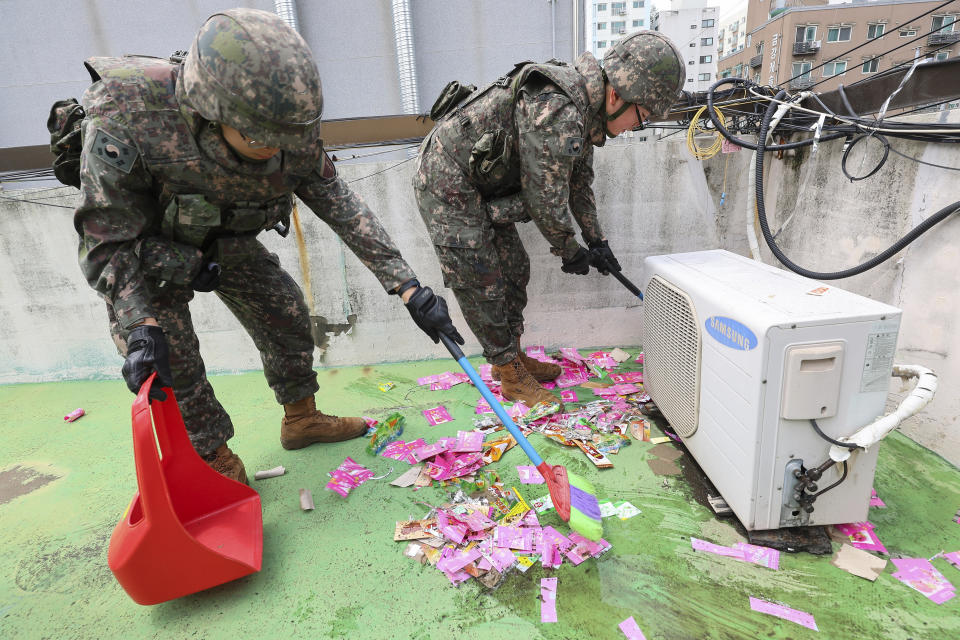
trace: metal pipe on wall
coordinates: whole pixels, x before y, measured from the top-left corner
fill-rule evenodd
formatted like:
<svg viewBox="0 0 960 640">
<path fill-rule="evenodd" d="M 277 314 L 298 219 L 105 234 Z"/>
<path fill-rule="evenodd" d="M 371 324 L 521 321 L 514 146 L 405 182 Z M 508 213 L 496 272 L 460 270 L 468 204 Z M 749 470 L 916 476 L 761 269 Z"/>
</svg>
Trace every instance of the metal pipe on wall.
<svg viewBox="0 0 960 640">
<path fill-rule="evenodd" d="M 413 34 L 409 0 L 392 0 L 392 9 L 394 24 L 394 33 L 397 56 L 397 69 L 403 112 L 409 114 L 416 114 L 420 112 Z"/>
<path fill-rule="evenodd" d="M 551 29 L 552 47 L 551 58 L 556 59 L 556 0 L 548 0 L 551 5 Z"/>
<path fill-rule="evenodd" d="M 275 0 L 275 12 L 282 19 L 292 28 L 299 33 L 296 4 L 296 0 Z"/>
</svg>

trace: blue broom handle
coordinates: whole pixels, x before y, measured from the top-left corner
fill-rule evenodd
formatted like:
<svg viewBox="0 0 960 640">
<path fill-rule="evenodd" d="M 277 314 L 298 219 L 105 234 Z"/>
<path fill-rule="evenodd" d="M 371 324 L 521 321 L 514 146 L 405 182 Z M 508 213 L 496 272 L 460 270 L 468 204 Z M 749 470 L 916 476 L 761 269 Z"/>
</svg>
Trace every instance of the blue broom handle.
<svg viewBox="0 0 960 640">
<path fill-rule="evenodd" d="M 492 393 L 469 362 L 458 345 L 443 332 L 439 332 L 440 339 L 451 354 L 457 361 L 495 413 L 511 434 L 515 438 L 534 466 L 539 466 L 543 461 L 536 451 L 525 437 L 497 399 Z"/>
</svg>

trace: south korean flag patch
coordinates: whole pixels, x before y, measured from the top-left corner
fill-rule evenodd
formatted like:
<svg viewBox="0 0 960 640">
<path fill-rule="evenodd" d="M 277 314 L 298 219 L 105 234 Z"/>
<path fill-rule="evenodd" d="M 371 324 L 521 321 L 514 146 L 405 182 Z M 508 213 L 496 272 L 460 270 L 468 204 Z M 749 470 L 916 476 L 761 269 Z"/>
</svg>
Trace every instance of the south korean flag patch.
<svg viewBox="0 0 960 640">
<path fill-rule="evenodd" d="M 134 147 L 121 141 L 109 134 L 97 129 L 95 132 L 96 138 L 93 144 L 92 151 L 97 158 L 111 166 L 129 174 L 139 154 L 138 150 Z"/>
</svg>

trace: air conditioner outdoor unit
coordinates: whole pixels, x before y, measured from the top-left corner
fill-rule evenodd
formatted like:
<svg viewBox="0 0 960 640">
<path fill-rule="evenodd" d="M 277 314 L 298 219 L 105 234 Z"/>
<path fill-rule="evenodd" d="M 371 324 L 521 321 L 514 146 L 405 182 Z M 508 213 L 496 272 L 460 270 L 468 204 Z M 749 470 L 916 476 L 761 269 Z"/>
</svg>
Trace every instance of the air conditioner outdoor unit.
<svg viewBox="0 0 960 640">
<path fill-rule="evenodd" d="M 816 432 L 811 420 L 831 439 L 849 436 L 884 413 L 901 315 L 900 309 L 724 251 L 717 250 L 650 257 L 645 260 L 643 337 L 646 389 L 702 469 L 747 530 L 857 522 L 866 519 L 877 457 L 877 445 L 850 454 L 846 478 L 810 503 L 810 496 L 837 483 L 843 475 L 841 465 L 829 460 L 830 444 Z M 823 471 L 819 480 L 807 472 L 818 467 Z"/>
</svg>

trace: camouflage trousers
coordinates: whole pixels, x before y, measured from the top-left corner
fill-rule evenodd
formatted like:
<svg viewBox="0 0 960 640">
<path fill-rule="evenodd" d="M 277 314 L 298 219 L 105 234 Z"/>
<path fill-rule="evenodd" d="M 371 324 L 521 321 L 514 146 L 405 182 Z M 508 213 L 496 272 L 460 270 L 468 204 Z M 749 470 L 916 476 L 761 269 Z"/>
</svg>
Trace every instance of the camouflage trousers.
<svg viewBox="0 0 960 640">
<path fill-rule="evenodd" d="M 266 379 L 280 404 L 292 403 L 315 393 L 318 389 L 313 363 L 314 342 L 311 334 L 309 313 L 300 288 L 289 274 L 280 267 L 279 259 L 256 242 L 256 253 L 234 263 L 224 264 L 219 286 L 215 293 L 241 323 L 260 353 Z M 217 399 L 207 378 L 189 308 L 195 292 L 188 287 L 172 285 L 158 287 L 154 281 L 147 279 L 150 301 L 168 343 L 175 396 L 193 446 L 200 455 L 209 454 L 235 434 L 231 419 Z M 127 332 L 121 330 L 112 309 L 108 304 L 111 333 L 121 353 L 125 354 Z"/>
<path fill-rule="evenodd" d="M 524 328 L 523 311 L 527 303 L 526 289 L 530 278 L 530 262 L 514 223 L 506 221 L 496 224 L 491 216 L 491 207 L 451 159 L 445 158 L 441 150 L 428 148 L 422 152 L 414 184 L 419 211 L 430 235 L 441 266 L 444 285 L 453 291 L 466 321 L 483 348 L 483 353 L 488 362 L 499 365 L 505 364 L 515 358 Z"/>
</svg>

